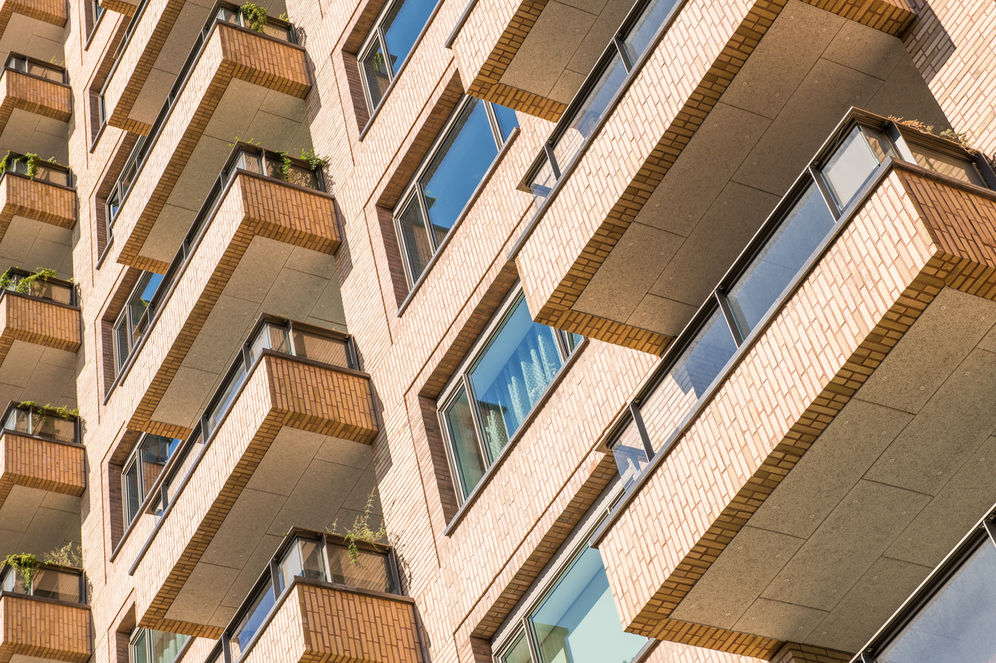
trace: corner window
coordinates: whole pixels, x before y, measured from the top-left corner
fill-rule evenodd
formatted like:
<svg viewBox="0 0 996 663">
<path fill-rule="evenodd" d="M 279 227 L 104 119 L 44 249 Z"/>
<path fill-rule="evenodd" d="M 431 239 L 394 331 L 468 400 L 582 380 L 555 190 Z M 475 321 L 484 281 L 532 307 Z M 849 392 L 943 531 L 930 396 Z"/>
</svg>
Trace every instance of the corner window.
<svg viewBox="0 0 996 663">
<path fill-rule="evenodd" d="M 520 292 L 500 316 L 498 324 L 471 354 L 472 360 L 458 374 L 440 402 L 439 414 L 446 436 L 458 492 L 463 500 L 467 497 L 533 409 L 576 346 L 578 337 L 532 321 L 524 297 Z"/>
<path fill-rule="evenodd" d="M 126 463 L 122 472 L 122 485 L 124 520 L 126 528 L 136 518 L 146 497 L 162 471 L 170 457 L 180 444 L 182 440 L 150 434 L 145 434 Z"/>
<path fill-rule="evenodd" d="M 120 373 L 135 348 L 147 330 L 149 322 L 147 312 L 150 303 L 157 291 L 163 279 L 162 275 L 149 272 L 144 272 L 133 289 L 126 303 L 114 324 L 112 332 L 113 337 L 115 373 Z"/>
<path fill-rule="evenodd" d="M 189 639 L 189 636 L 146 629 L 136 629 L 131 638 L 129 646 L 129 663 L 171 663 L 177 659 Z"/>
<path fill-rule="evenodd" d="M 431 258 L 457 220 L 517 123 L 513 110 L 465 96 L 415 176 L 394 213 L 410 286 L 419 278 Z"/>
<path fill-rule="evenodd" d="M 379 106 L 387 90 L 405 62 L 439 0 L 395 0 L 387 5 L 360 51 L 359 64 L 367 106 L 370 114 Z"/>
<path fill-rule="evenodd" d="M 106 10 L 102 5 L 100 0 L 88 0 L 86 4 L 87 37 L 90 38 L 98 25 Z"/>
<path fill-rule="evenodd" d="M 626 632 L 622 628 L 599 552 L 592 548 L 586 548 L 558 575 L 536 607 L 527 613 L 503 650 L 496 658 L 497 663 L 559 663 L 566 660 L 576 663 L 630 662 L 647 643 L 647 638 Z"/>
</svg>

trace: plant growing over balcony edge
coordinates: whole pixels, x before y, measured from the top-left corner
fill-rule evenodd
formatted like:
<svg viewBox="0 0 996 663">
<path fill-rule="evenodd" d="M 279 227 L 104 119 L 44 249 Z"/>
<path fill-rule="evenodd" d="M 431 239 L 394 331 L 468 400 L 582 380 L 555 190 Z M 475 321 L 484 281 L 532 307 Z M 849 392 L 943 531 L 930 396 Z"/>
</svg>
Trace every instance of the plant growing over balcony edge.
<svg viewBox="0 0 996 663">
<path fill-rule="evenodd" d="M 57 277 L 55 270 L 48 268 L 37 268 L 35 272 L 15 281 L 10 269 L 6 270 L 0 277 L 0 290 L 12 290 L 20 294 L 30 294 L 32 284 L 39 280 L 47 281 Z"/>
<path fill-rule="evenodd" d="M 37 411 L 43 416 L 53 416 L 68 421 L 79 417 L 79 412 L 78 408 L 68 408 L 65 406 L 54 406 L 49 403 L 42 405 L 34 401 L 27 400 L 18 402 L 18 407 L 33 409 Z"/>
<path fill-rule="evenodd" d="M 249 28 L 257 32 L 262 33 L 267 23 L 267 13 L 266 9 L 254 3 L 248 2 L 241 5 L 240 12 L 247 23 Z"/>
<path fill-rule="evenodd" d="M 8 565 L 21 575 L 24 583 L 25 591 L 30 593 L 34 576 L 40 563 L 38 559 L 34 554 L 28 553 L 11 553 L 3 561 L 3 565 Z"/>
<path fill-rule="evenodd" d="M 350 562 L 357 565 L 359 556 L 358 543 L 362 542 L 378 549 L 386 549 L 384 542 L 386 538 L 386 527 L 382 520 L 377 530 L 371 528 L 369 523 L 376 497 L 376 488 L 368 497 L 362 515 L 356 516 L 353 523 L 348 529 L 340 530 L 337 520 L 325 529 L 327 533 L 344 537 Z"/>
</svg>

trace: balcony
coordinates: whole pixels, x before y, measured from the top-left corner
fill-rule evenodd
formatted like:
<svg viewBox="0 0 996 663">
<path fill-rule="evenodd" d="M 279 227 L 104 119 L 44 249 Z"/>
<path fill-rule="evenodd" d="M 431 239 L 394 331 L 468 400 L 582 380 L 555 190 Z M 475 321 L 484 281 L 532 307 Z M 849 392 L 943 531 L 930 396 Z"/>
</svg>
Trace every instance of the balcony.
<svg viewBox="0 0 996 663">
<path fill-rule="evenodd" d="M 78 421 L 74 415 L 36 406 L 11 403 L 3 415 L 3 429 L 0 433 L 0 556 L 25 551 L 40 554 L 62 545 L 67 541 L 78 541 L 80 524 L 80 498 L 85 488 L 85 455 L 80 441 Z"/>
<path fill-rule="evenodd" d="M 990 351 L 996 332 L 994 222 L 996 215 L 995 177 L 986 160 L 951 142 L 863 112 L 851 111 L 663 359 L 607 442 L 628 491 L 596 538 L 627 630 L 649 636 L 769 659 L 784 640 L 853 653 L 925 577 L 992 501 L 994 484 L 990 471 L 996 422 L 985 396 L 996 383 L 996 364 Z M 633 541 L 640 541 L 641 572 L 634 572 Z"/>
<path fill-rule="evenodd" d="M 218 176 L 183 242 L 162 276 L 153 275 L 159 282 L 141 317 L 122 330 L 131 353 L 121 357 L 111 396 L 122 383 L 136 384 L 142 401 L 127 406 L 134 414 L 129 425 L 133 430 L 150 430 L 153 422 L 174 437 L 186 436 L 194 426 L 193 415 L 203 409 L 244 338 L 263 312 L 316 325 L 344 328 L 332 255 L 339 242 L 333 198 L 322 191 L 322 172 L 304 162 L 239 143 Z"/>
<path fill-rule="evenodd" d="M 19 400 L 29 398 L 44 402 L 75 404 L 76 353 L 81 343 L 80 314 L 72 284 L 53 277 L 45 270 L 33 273 L 13 268 L 0 275 L 0 380 L 0 399 Z"/>
<path fill-rule="evenodd" d="M 421 663 L 413 601 L 401 595 L 393 554 L 389 549 L 359 544 L 352 554 L 341 539 L 319 532 L 295 530 L 286 538 L 222 635 L 222 651 L 226 662 L 295 663 L 317 660 L 331 660 L 347 662 L 386 661 L 405 663 Z"/>
<path fill-rule="evenodd" d="M 137 141 L 105 203 L 111 251 L 116 261 L 152 271 L 164 271 L 228 156 L 232 143 L 242 137 L 277 147 L 292 155 L 310 147 L 304 100 L 311 86 L 304 50 L 293 42 L 296 34 L 290 25 L 273 17 L 260 33 L 242 26 L 238 9 L 222 2 L 209 18 L 147 133 Z"/>
<path fill-rule="evenodd" d="M 217 638 L 257 579 L 257 571 L 273 553 L 283 535 L 293 526 L 323 529 L 333 521 L 352 522 L 373 490 L 372 455 L 369 446 L 378 432 L 368 377 L 357 372 L 348 338 L 289 323 L 265 319 L 250 336 L 191 433 L 170 458 L 143 505 L 145 529 L 152 528 L 131 569 L 139 589 L 136 610 L 142 627 Z"/>
<path fill-rule="evenodd" d="M 76 200 L 71 173 L 63 166 L 42 160 L 38 157 L 8 152 L 2 163 L 0 174 L 0 263 L 27 265 L 52 265 L 59 274 L 72 274 L 72 230 L 76 222 Z"/>
<path fill-rule="evenodd" d="M 0 90 L 4 94 L 0 101 L 0 147 L 25 154 L 33 153 L 65 163 L 68 159 L 68 123 L 72 114 L 72 93 L 67 81 L 65 69 L 25 56 L 13 53 L 8 56 L 3 72 L 0 76 Z"/>
<path fill-rule="evenodd" d="M 28 660 L 48 663 L 65 662 L 85 663 L 91 657 L 90 612 L 86 604 L 84 579 L 82 570 L 42 563 L 27 584 L 21 572 L 9 566 L 0 569 L 0 663 Z"/>
<path fill-rule="evenodd" d="M 62 60 L 64 56 L 65 26 L 67 22 L 67 3 L 62 0 L 0 0 L 0 58 L 6 59 L 12 50 L 21 51 L 44 62 Z"/>
<path fill-rule="evenodd" d="M 687 323 L 707 292 L 740 252 L 843 113 L 851 106 L 912 118 L 943 128 L 947 122 L 895 33 L 910 17 L 888 21 L 890 1 L 860 3 L 864 11 L 853 11 L 857 4 L 828 2 L 854 20 L 797 0 L 768 4 L 656 0 L 638 3 L 580 88 L 522 180 L 521 188 L 535 195 L 534 217 L 512 250 L 535 320 L 591 337 L 659 354 Z"/>
</svg>

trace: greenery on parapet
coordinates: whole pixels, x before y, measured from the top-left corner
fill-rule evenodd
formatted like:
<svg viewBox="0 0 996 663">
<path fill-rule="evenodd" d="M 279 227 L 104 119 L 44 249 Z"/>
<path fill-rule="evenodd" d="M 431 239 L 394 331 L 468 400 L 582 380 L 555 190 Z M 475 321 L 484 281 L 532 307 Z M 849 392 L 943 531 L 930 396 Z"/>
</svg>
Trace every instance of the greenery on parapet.
<svg viewBox="0 0 996 663">
<path fill-rule="evenodd" d="M 240 12 L 251 30 L 262 33 L 267 23 L 267 13 L 266 9 L 254 3 L 248 2 L 241 5 Z"/>
<path fill-rule="evenodd" d="M 889 116 L 887 119 L 896 123 L 910 128 L 923 133 L 933 135 L 945 139 L 974 154 L 978 154 L 978 150 L 974 148 L 968 138 L 967 133 L 962 132 L 958 132 L 952 129 L 947 129 L 937 132 L 934 126 L 917 119 L 907 119 L 895 116 Z"/>
<path fill-rule="evenodd" d="M 8 168 L 14 169 L 15 165 L 23 159 L 26 163 L 26 176 L 33 180 L 37 174 L 39 165 L 44 161 L 51 163 L 57 163 L 56 158 L 53 156 L 46 160 L 44 160 L 38 155 L 34 153 L 29 153 L 22 155 L 14 155 L 9 149 L 0 161 L 0 174 L 5 173 Z"/>
<path fill-rule="evenodd" d="M 362 514 L 355 517 L 353 524 L 348 529 L 340 529 L 337 519 L 326 529 L 327 533 L 342 537 L 345 541 L 350 561 L 354 565 L 358 562 L 359 552 L 358 543 L 364 543 L 379 549 L 386 548 L 386 528 L 382 519 L 378 529 L 373 529 L 370 525 L 370 521 L 376 501 L 376 489 L 369 495 Z"/>
<path fill-rule="evenodd" d="M 82 553 L 81 546 L 72 542 L 68 542 L 63 547 L 57 547 L 45 554 L 43 561 L 48 564 L 71 567 L 82 568 Z"/>
<path fill-rule="evenodd" d="M 329 162 L 328 158 L 318 156 L 313 149 L 309 150 L 302 149 L 300 155 L 300 159 L 308 164 L 309 169 L 314 172 L 321 168 L 326 168 Z M 281 180 L 289 182 L 294 162 L 286 152 L 279 152 L 282 159 L 281 172 Z"/>
<path fill-rule="evenodd" d="M 10 269 L 6 270 L 0 277 L 0 290 L 10 290 L 22 294 L 30 294 L 31 287 L 34 282 L 40 280 L 46 281 L 57 278 L 55 270 L 48 268 L 37 268 L 35 272 L 16 280 Z"/>
<path fill-rule="evenodd" d="M 44 416 L 53 416 L 65 420 L 71 420 L 79 417 L 79 412 L 78 408 L 68 408 L 65 406 L 54 406 L 49 403 L 42 405 L 34 401 L 26 400 L 18 403 L 18 407 L 25 408 L 34 409 Z"/>
<path fill-rule="evenodd" d="M 19 573 L 23 581 L 26 592 L 30 592 L 33 580 L 40 562 L 35 554 L 27 553 L 11 553 L 3 560 L 3 564 L 12 567 L 16 573 Z"/>
</svg>

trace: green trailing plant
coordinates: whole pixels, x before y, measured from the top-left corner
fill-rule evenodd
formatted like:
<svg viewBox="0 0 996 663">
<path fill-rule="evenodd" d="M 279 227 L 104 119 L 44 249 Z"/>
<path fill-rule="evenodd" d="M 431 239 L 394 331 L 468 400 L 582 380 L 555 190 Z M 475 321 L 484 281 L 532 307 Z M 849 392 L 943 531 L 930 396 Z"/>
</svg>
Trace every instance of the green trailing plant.
<svg viewBox="0 0 996 663">
<path fill-rule="evenodd" d="M 960 147 L 973 154 L 977 154 L 978 152 L 969 141 L 967 133 L 959 132 L 952 129 L 947 129 L 937 132 L 934 126 L 917 119 L 907 119 L 895 116 L 889 116 L 887 119 L 896 123 L 910 128 L 920 132 L 936 136 L 944 139 L 956 144 Z"/>
<path fill-rule="evenodd" d="M 350 562 L 356 565 L 359 557 L 359 542 L 378 548 L 384 548 L 387 534 L 383 519 L 377 529 L 371 527 L 370 522 L 376 502 L 376 488 L 368 497 L 362 514 L 355 517 L 353 524 L 349 528 L 343 529 L 338 525 L 338 520 L 334 521 L 326 530 L 327 533 L 342 537 L 346 545 Z"/>
<path fill-rule="evenodd" d="M 248 2 L 241 5 L 240 12 L 250 29 L 262 33 L 267 23 L 267 13 L 266 9 L 254 3 Z"/>
<path fill-rule="evenodd" d="M 229 148 L 233 148 L 242 143 L 248 144 L 255 147 L 261 147 L 261 143 L 258 139 L 252 138 L 242 138 L 237 135 L 232 142 L 227 144 Z"/>
<path fill-rule="evenodd" d="M 324 168 L 328 166 L 329 159 L 317 156 L 313 150 L 306 150 L 302 149 L 300 155 L 300 159 L 306 162 L 310 171 L 315 172 L 320 168 Z M 291 182 L 292 169 L 295 164 L 293 159 L 285 152 L 279 152 L 282 160 L 280 169 L 281 175 L 281 179 L 286 182 Z"/>
<path fill-rule="evenodd" d="M 29 553 L 11 553 L 3 561 L 3 563 L 13 568 L 22 578 L 26 592 L 30 593 L 34 577 L 40 563 L 36 555 Z"/>
<path fill-rule="evenodd" d="M 300 156 L 301 159 L 308 163 L 309 166 L 312 171 L 316 171 L 320 168 L 327 168 L 330 160 L 326 157 L 321 157 L 316 154 L 313 149 L 307 150 L 302 149 Z"/>
<path fill-rule="evenodd" d="M 43 561 L 48 564 L 80 568 L 82 567 L 82 553 L 81 546 L 72 542 L 68 542 L 63 546 L 57 547 L 45 554 Z"/>
<path fill-rule="evenodd" d="M 34 401 L 26 400 L 18 403 L 18 407 L 33 409 L 37 411 L 43 416 L 54 416 L 66 420 L 71 420 L 80 416 L 78 408 L 68 408 L 65 406 L 54 406 L 49 403 L 42 405 Z"/>
<path fill-rule="evenodd" d="M 23 294 L 30 294 L 32 286 L 37 280 L 47 281 L 51 279 L 55 279 L 57 275 L 53 269 L 47 268 L 39 268 L 34 272 L 15 281 L 9 270 L 0 277 L 0 287 L 8 289 L 13 285 L 13 290 L 18 293 Z"/>
</svg>

